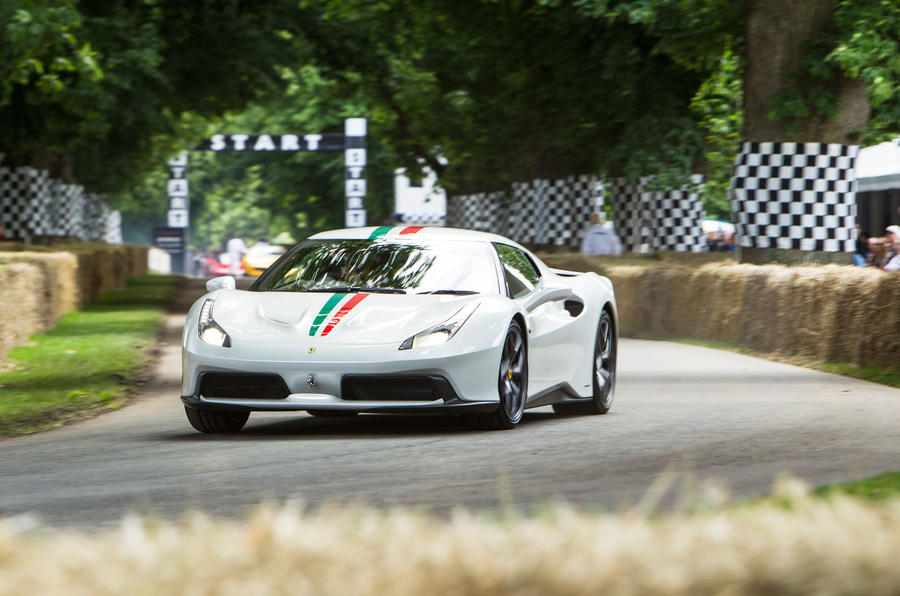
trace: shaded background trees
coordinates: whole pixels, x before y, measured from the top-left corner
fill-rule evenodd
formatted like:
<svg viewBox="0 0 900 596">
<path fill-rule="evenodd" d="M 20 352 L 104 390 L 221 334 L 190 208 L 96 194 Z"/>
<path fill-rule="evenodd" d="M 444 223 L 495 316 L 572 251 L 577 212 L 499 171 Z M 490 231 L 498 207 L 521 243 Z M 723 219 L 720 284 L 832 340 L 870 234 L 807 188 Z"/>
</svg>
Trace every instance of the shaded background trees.
<svg viewBox="0 0 900 596">
<path fill-rule="evenodd" d="M 165 213 L 164 159 L 214 132 L 337 132 L 345 116 L 365 116 L 370 120 L 369 219 L 376 223 L 391 213 L 392 167 L 430 165 L 450 191 L 492 190 L 520 180 L 595 172 L 631 177 L 654 175 L 660 185 L 680 185 L 692 171 L 707 173 L 707 212 L 719 217 L 728 215 L 726 191 L 733 158 L 741 140 L 880 141 L 900 130 L 900 61 L 896 60 L 900 28 L 900 6 L 889 0 L 817 0 L 794 3 L 769 0 L 466 0 L 450 3 L 433 0 L 277 0 L 132 0 L 18 0 L 0 4 L 0 149 L 9 163 L 50 169 L 54 175 L 107 194 L 124 212 L 133 239 Z M 305 154 L 212 156 L 195 153 L 190 170 L 196 241 L 216 246 L 222 237 L 252 229 L 270 237 L 281 232 L 297 237 L 342 223 L 341 156 Z"/>
</svg>

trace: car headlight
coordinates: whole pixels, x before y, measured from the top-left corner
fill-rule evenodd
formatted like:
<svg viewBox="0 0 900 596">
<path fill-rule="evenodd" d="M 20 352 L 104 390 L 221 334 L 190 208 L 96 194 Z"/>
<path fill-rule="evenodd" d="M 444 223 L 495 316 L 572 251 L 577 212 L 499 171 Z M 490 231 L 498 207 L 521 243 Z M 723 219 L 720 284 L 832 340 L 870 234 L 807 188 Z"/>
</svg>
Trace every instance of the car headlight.
<svg viewBox="0 0 900 596">
<path fill-rule="evenodd" d="M 198 325 L 198 330 L 200 338 L 206 343 L 220 347 L 231 347 L 231 342 L 230 338 L 227 334 L 212 318 L 212 310 L 215 299 L 206 299 L 201 308 Z"/>
<path fill-rule="evenodd" d="M 401 344 L 398 349 L 403 350 L 440 345 L 446 342 L 454 336 L 471 315 L 478 306 L 478 302 L 471 302 L 453 315 L 445 321 L 404 340 Z"/>
</svg>

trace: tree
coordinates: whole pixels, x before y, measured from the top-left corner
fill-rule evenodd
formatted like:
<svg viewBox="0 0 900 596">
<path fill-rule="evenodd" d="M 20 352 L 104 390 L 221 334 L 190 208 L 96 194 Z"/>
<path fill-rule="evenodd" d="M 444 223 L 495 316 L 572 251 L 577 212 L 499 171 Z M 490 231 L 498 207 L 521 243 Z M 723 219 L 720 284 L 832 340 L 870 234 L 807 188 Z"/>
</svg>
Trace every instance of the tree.
<svg viewBox="0 0 900 596">
<path fill-rule="evenodd" d="M 272 241 L 278 236 L 287 235 L 298 240 L 321 230 L 344 226 L 344 152 L 227 152 L 191 151 L 189 167 L 192 229 L 190 243 L 194 249 L 221 249 L 227 239 L 235 236 Z M 239 113 L 212 120 L 195 140 L 217 133 L 341 133 L 347 117 L 369 116 L 366 97 L 346 97 L 335 82 L 324 79 L 315 67 L 307 65 L 296 69 L 282 68 L 284 91 Z M 380 142 L 377 129 L 369 131 L 367 172 L 368 194 L 365 201 L 369 222 L 380 224 L 391 214 L 393 205 L 393 159 Z M 128 226 L 126 237 L 130 240 L 147 240 L 153 225 L 166 225 L 162 218 L 166 210 L 164 164 L 162 160 L 157 164 L 159 173 L 147 181 L 125 209 L 125 220 L 142 219 L 145 223 L 141 227 Z"/>
<path fill-rule="evenodd" d="M 900 104 L 897 99 L 900 88 L 900 63 L 895 58 L 900 38 L 900 6 L 890 0 L 811 0 L 803 2 L 783 2 L 775 0 L 746 0 L 731 3 L 720 0 L 652 0 L 628 2 L 586 1 L 579 3 L 585 11 L 602 9 L 614 19 L 624 15 L 660 38 L 657 49 L 672 56 L 678 62 L 708 74 L 714 61 L 729 51 L 737 51 L 743 70 L 741 89 L 744 110 L 741 140 L 854 144 L 882 141 L 894 136 L 900 127 Z M 743 249 L 741 258 L 755 262 L 794 257 L 768 249 Z"/>
<path fill-rule="evenodd" d="M 89 186 L 89 190 L 114 193 L 127 190 L 185 139 L 197 134 L 198 118 L 215 117 L 228 110 L 239 110 L 283 82 L 278 75 L 280 65 L 297 63 L 304 49 L 291 37 L 290 28 L 299 14 L 293 2 L 174 0 L 150 0 L 123 2 L 108 0 L 18 0 L 0 7 L 0 17 L 9 17 L 6 40 L 0 46 L 12 60 L 4 63 L 13 75 L 2 79 L 5 84 L 0 95 L 0 148 L 12 163 L 49 169 L 54 176 Z"/>
<path fill-rule="evenodd" d="M 325 9 L 318 28 L 304 31 L 326 76 L 353 85 L 373 101 L 373 113 L 385 141 L 412 168 L 420 158 L 442 176 L 442 183 L 456 190 L 502 188 L 512 181 L 596 171 L 601 166 L 609 172 L 639 175 L 674 167 L 685 172 L 702 147 L 695 119 L 687 109 L 692 92 L 700 82 L 696 75 L 654 50 L 654 42 L 638 26 L 609 21 L 603 16 L 586 15 L 570 4 L 533 1 L 500 3 L 486 0 L 467 0 L 450 4 L 433 0 L 371 3 L 360 0 L 333 0 L 324 3 Z M 438 154 L 448 159 L 447 169 L 437 162 Z M 663 134 L 673 145 L 659 141 Z"/>
</svg>

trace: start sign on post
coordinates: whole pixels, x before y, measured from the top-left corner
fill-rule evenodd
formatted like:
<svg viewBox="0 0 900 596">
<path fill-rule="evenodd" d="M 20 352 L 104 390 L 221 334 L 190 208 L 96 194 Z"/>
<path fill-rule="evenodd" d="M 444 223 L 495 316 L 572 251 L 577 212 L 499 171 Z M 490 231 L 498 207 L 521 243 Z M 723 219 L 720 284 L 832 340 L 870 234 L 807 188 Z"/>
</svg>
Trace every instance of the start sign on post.
<svg viewBox="0 0 900 596">
<path fill-rule="evenodd" d="M 344 134 L 217 134 L 202 142 L 197 149 L 217 152 L 228 151 L 285 151 L 292 152 L 345 151 L 345 185 L 344 190 L 346 227 L 362 227 L 366 225 L 365 199 L 367 192 L 365 173 L 367 161 L 366 138 L 368 121 L 364 118 L 349 118 L 344 120 Z M 186 228 L 189 224 L 189 186 L 185 175 L 188 164 L 188 152 L 182 152 L 179 156 L 169 161 L 170 177 L 168 188 L 169 200 L 168 222 L 170 228 Z"/>
<path fill-rule="evenodd" d="M 189 224 L 188 209 L 169 209 L 168 214 L 168 226 L 172 228 L 187 228 Z"/>
</svg>

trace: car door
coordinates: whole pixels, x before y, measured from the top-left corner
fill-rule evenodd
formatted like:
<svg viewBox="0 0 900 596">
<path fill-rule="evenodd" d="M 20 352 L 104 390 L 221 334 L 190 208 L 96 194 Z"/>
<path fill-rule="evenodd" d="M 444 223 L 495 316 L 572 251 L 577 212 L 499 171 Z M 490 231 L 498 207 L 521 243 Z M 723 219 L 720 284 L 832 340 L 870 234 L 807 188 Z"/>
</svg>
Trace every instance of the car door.
<svg viewBox="0 0 900 596">
<path fill-rule="evenodd" d="M 565 343 L 568 334 L 565 327 L 572 319 L 563 306 L 562 298 L 544 301 L 553 297 L 551 290 L 542 278 L 540 271 L 528 254 L 520 249 L 506 244 L 495 244 L 503 271 L 508 296 L 521 304 L 526 313 L 527 333 L 529 348 L 529 396 L 538 393 L 569 377 L 569 373 L 580 354 L 570 353 Z M 577 351 L 578 346 L 567 346 Z"/>
</svg>

